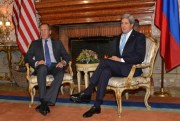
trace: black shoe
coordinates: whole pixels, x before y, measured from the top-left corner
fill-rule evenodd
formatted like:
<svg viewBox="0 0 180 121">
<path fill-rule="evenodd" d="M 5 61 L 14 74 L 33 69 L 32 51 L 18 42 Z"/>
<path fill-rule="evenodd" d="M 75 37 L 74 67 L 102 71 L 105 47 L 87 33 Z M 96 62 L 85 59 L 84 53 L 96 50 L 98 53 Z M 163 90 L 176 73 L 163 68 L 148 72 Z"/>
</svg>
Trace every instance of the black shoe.
<svg viewBox="0 0 180 121">
<path fill-rule="evenodd" d="M 90 102 L 91 100 L 91 95 L 87 95 L 83 92 L 80 93 L 71 95 L 70 98 L 73 102 L 81 103 L 82 102 Z"/>
<path fill-rule="evenodd" d="M 35 109 L 35 110 L 45 116 L 47 115 L 47 111 L 46 111 L 44 106 L 42 104 L 38 105 Z"/>
<path fill-rule="evenodd" d="M 101 108 L 99 107 L 92 106 L 91 109 L 84 113 L 83 116 L 85 118 L 93 116 L 93 114 L 97 114 L 101 113 Z"/>
<path fill-rule="evenodd" d="M 47 105 L 43 105 L 42 104 L 38 105 L 35 109 L 37 111 L 41 113 L 41 114 L 45 116 L 46 115 L 48 114 L 46 113 L 50 113 L 50 110 L 48 106 Z"/>
<path fill-rule="evenodd" d="M 50 113 L 50 107 L 49 109 L 48 105 L 46 105 L 45 109 L 47 113 Z"/>
</svg>

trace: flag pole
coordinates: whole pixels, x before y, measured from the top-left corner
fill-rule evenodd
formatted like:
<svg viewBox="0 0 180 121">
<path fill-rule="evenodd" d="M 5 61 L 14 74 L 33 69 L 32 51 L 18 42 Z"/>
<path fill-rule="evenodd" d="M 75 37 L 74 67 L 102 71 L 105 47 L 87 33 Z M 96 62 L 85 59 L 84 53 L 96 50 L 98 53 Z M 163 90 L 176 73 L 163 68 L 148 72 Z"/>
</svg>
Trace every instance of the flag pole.
<svg viewBox="0 0 180 121">
<path fill-rule="evenodd" d="M 164 86 L 164 62 L 162 58 L 161 65 L 161 84 L 160 91 L 154 93 L 155 96 L 164 97 L 170 97 L 171 95 L 169 92 L 165 91 Z"/>
</svg>

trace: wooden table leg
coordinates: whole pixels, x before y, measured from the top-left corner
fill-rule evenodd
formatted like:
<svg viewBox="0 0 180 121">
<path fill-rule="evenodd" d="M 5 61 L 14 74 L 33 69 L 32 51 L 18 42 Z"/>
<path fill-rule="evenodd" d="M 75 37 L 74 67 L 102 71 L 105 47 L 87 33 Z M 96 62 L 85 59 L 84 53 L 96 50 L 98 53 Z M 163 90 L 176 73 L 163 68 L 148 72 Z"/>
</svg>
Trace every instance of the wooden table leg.
<svg viewBox="0 0 180 121">
<path fill-rule="evenodd" d="M 81 79 L 81 75 L 80 71 L 77 71 L 77 80 L 78 88 L 78 92 L 80 92 L 81 91 L 80 86 Z"/>
<path fill-rule="evenodd" d="M 83 72 L 85 73 L 84 78 L 85 84 L 85 88 L 89 87 L 88 86 L 89 79 L 88 72 Z"/>
</svg>

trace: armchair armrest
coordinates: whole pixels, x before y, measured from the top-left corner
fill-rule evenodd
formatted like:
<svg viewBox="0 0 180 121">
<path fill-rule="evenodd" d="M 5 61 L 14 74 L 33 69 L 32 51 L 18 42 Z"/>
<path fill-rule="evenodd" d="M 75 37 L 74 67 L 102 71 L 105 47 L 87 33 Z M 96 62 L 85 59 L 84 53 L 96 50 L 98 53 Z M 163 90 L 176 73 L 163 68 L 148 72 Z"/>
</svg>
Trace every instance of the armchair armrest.
<svg viewBox="0 0 180 121">
<path fill-rule="evenodd" d="M 148 63 L 142 63 L 144 64 L 139 64 L 133 65 L 129 74 L 127 78 L 126 85 L 126 86 L 130 86 L 132 80 L 135 72 L 136 68 L 140 68 L 144 69 L 145 68 L 149 68 L 150 66 L 150 64 Z"/>
<path fill-rule="evenodd" d="M 69 72 L 71 76 L 73 76 L 72 65 L 72 61 L 69 61 L 68 66 L 68 72 Z"/>
<path fill-rule="evenodd" d="M 150 67 L 150 63 L 145 63 L 141 64 L 133 65 L 137 68 L 143 68 L 141 69 L 146 68 Z"/>
<path fill-rule="evenodd" d="M 27 63 L 25 64 L 27 71 L 26 72 L 26 76 L 27 80 L 30 80 L 30 67 L 29 63 Z"/>
</svg>

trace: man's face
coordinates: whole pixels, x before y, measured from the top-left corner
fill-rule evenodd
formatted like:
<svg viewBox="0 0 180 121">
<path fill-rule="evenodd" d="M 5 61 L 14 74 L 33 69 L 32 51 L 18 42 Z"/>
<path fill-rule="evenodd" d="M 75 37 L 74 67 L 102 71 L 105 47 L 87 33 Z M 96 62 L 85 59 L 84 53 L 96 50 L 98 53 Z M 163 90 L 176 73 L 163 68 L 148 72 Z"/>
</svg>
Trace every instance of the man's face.
<svg viewBox="0 0 180 121">
<path fill-rule="evenodd" d="M 50 31 L 48 25 L 42 25 L 40 26 L 40 30 L 41 38 L 44 39 L 48 39 L 51 33 L 51 29 Z"/>
<path fill-rule="evenodd" d="M 133 29 L 133 24 L 130 24 L 129 20 L 125 18 L 121 20 L 121 26 L 122 32 L 126 34 L 127 33 L 131 30 Z"/>
</svg>

